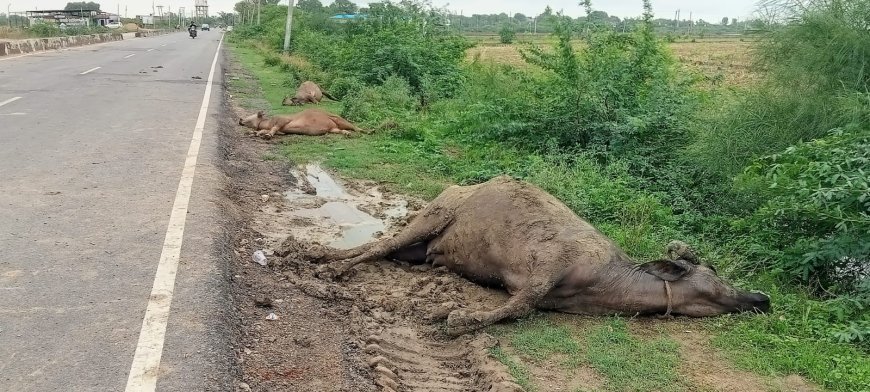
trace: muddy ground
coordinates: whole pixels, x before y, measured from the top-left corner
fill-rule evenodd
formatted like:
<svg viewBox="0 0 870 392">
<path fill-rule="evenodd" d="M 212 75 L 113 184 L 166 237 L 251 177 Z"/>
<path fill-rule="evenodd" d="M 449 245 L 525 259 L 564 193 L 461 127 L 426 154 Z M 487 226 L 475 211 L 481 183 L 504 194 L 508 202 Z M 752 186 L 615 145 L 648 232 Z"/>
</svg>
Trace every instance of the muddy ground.
<svg viewBox="0 0 870 392">
<path fill-rule="evenodd" d="M 314 277 L 315 265 L 308 262 L 313 243 L 346 248 L 394 234 L 423 205 L 421 201 L 387 193 L 376 183 L 341 179 L 315 165 L 298 166 L 280 159 L 264 159 L 282 141 L 301 142 L 298 136 L 268 141 L 253 137 L 236 123 L 243 112 L 239 105 L 267 107 L 249 74 L 232 60 L 225 78 L 250 80 L 246 91 L 227 92 L 228 106 L 222 119 L 220 140 L 228 183 L 226 191 L 233 207 L 227 208 L 235 227 L 231 229 L 233 291 L 240 330 L 237 345 L 238 361 L 242 375 L 236 390 L 277 391 L 521 391 L 503 365 L 488 354 L 500 341 L 485 332 L 450 340 L 443 332 L 443 322 L 451 308 L 491 309 L 506 300 L 505 292 L 483 288 L 441 269 L 385 261 L 359 266 L 342 282 L 327 282 Z M 769 379 L 736 369 L 710 346 L 709 339 L 692 320 L 636 320 L 629 327 L 638 336 L 666 333 L 680 342 L 681 372 L 693 390 L 750 391 L 783 390 L 816 390 L 799 377 Z M 605 390 L 606 381 L 595 369 L 581 365 L 570 373 L 559 367 L 557 358 L 552 365 L 526 362 L 534 383 L 543 391 Z M 597 322 L 592 318 L 553 314 L 552 320 L 582 329 Z M 266 267 L 254 262 L 251 254 L 262 249 L 268 258 Z M 511 348 L 504 345 L 503 350 L 512 355 Z"/>
</svg>

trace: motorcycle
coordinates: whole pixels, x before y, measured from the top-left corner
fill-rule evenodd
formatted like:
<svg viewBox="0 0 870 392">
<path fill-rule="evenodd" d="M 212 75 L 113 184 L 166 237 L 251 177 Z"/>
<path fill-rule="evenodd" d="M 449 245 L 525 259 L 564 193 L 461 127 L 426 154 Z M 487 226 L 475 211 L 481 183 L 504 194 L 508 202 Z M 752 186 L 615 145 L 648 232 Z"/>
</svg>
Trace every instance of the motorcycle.
<svg viewBox="0 0 870 392">
<path fill-rule="evenodd" d="M 190 37 L 195 39 L 197 35 L 197 33 L 195 29 L 189 29 L 189 33 Z"/>
</svg>

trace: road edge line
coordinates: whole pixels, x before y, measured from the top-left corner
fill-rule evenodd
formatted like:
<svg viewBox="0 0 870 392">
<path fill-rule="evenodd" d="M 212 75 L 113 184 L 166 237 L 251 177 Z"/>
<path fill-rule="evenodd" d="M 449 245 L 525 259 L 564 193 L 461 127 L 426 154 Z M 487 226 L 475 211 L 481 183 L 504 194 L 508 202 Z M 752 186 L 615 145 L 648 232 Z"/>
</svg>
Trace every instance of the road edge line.
<svg viewBox="0 0 870 392">
<path fill-rule="evenodd" d="M 125 390 L 127 392 L 153 392 L 156 387 L 171 305 L 188 209 L 199 151 L 211 97 L 213 79 L 224 37 L 222 35 L 215 53 L 202 102 L 172 209 L 161 254 L 139 337 Z"/>
</svg>

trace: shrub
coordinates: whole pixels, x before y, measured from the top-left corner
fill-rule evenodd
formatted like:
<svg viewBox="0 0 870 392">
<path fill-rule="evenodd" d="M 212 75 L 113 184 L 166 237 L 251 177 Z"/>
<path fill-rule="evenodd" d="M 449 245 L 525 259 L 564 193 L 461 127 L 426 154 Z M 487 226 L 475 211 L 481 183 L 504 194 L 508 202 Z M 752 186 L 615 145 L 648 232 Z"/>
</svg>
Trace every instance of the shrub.
<svg viewBox="0 0 870 392">
<path fill-rule="evenodd" d="M 688 120 L 695 98 L 675 71 L 675 63 L 661 43 L 654 36 L 651 23 L 652 14 L 647 12 L 642 25 L 634 33 L 622 34 L 607 30 L 591 32 L 586 39 L 588 46 L 577 52 L 571 43 L 572 33 L 569 21 L 562 19 L 556 23 L 556 34 L 559 39 L 554 54 L 533 46 L 522 53 L 526 61 L 548 71 L 551 76 L 543 87 L 546 97 L 535 121 L 537 130 L 525 133 L 535 138 L 526 142 L 534 143 L 547 139 L 566 149 L 585 149 L 599 152 L 602 158 L 615 157 L 629 159 L 632 171 L 646 178 L 654 178 L 656 174 L 654 168 L 664 166 L 691 138 L 688 129 Z"/>
<path fill-rule="evenodd" d="M 797 143 L 825 136 L 832 129 L 845 127 L 851 124 L 870 129 L 870 103 L 864 94 L 870 89 L 870 31 L 866 27 L 866 16 L 870 6 L 870 0 L 857 0 L 846 2 L 832 2 L 812 1 L 795 16 L 792 23 L 772 32 L 759 51 L 758 68 L 766 70 L 764 83 L 757 88 L 746 92 L 708 125 L 693 150 L 697 162 L 714 172 L 724 176 L 736 175 L 755 158 L 779 152 Z"/>
<path fill-rule="evenodd" d="M 351 121 L 356 121 L 379 128 L 386 129 L 400 128 L 407 123 L 416 106 L 415 100 L 411 92 L 411 88 L 407 81 L 397 76 L 387 77 L 384 83 L 378 86 L 367 86 L 355 91 L 350 92 L 343 98 L 343 105 L 342 116 Z"/>
<path fill-rule="evenodd" d="M 459 65 L 465 55 L 465 51 L 470 45 L 467 40 L 456 34 L 438 27 L 438 14 L 425 10 L 424 3 L 413 1 L 404 1 L 398 4 L 387 1 L 382 3 L 372 3 L 368 18 L 348 31 L 349 36 L 342 46 L 342 59 L 336 70 L 343 75 L 356 77 L 368 84 L 380 84 L 393 75 L 407 80 L 413 94 L 433 96 L 450 96 L 456 88 L 457 80 L 461 80 Z"/>
<path fill-rule="evenodd" d="M 499 31 L 500 41 L 503 44 L 511 44 L 515 38 L 516 33 L 513 27 L 509 24 L 504 24 Z"/>
<path fill-rule="evenodd" d="M 851 132 L 837 131 L 829 136 L 788 148 L 783 152 L 760 159 L 748 169 L 740 181 L 748 191 L 760 193 L 767 201 L 755 214 L 749 228 L 767 240 L 773 266 L 794 279 L 817 284 L 828 291 L 841 292 L 853 291 L 861 280 L 870 276 L 870 215 L 870 179 L 866 170 L 870 165 L 870 132 L 856 130 Z"/>
</svg>

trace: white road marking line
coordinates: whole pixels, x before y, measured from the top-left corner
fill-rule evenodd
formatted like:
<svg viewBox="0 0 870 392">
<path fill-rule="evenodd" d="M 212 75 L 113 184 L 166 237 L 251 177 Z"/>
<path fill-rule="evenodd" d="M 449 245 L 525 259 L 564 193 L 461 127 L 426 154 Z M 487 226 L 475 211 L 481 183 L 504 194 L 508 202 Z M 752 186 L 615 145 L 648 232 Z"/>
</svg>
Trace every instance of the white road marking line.
<svg viewBox="0 0 870 392">
<path fill-rule="evenodd" d="M 130 54 L 124 57 L 124 59 L 126 59 L 132 57 L 136 55 L 135 53 L 131 54 Z"/>
<path fill-rule="evenodd" d="M 84 75 L 92 72 L 97 70 L 101 68 L 102 67 L 97 67 L 90 69 L 86 71 L 80 73 L 80 75 Z"/>
<path fill-rule="evenodd" d="M 18 100 L 22 98 L 22 97 L 18 96 L 20 97 L 14 97 L 1 102 L 0 103 L 0 107 Z"/>
<path fill-rule="evenodd" d="M 156 49 L 152 48 L 150 49 L 149 49 L 145 52 L 150 52 Z"/>
<path fill-rule="evenodd" d="M 215 53 L 200 109 L 169 220 L 166 234 L 151 293 L 144 317 L 140 334 L 130 371 L 125 392 L 151 392 L 155 390 L 173 294 L 193 180 L 212 90 L 212 83 L 223 39 L 222 35 Z"/>
<path fill-rule="evenodd" d="M 21 116 L 26 115 L 26 113 L 16 112 L 14 113 L 10 113 L 0 114 L 0 116 Z"/>
<path fill-rule="evenodd" d="M 168 44 L 162 44 L 159 46 L 164 47 Z"/>
</svg>

